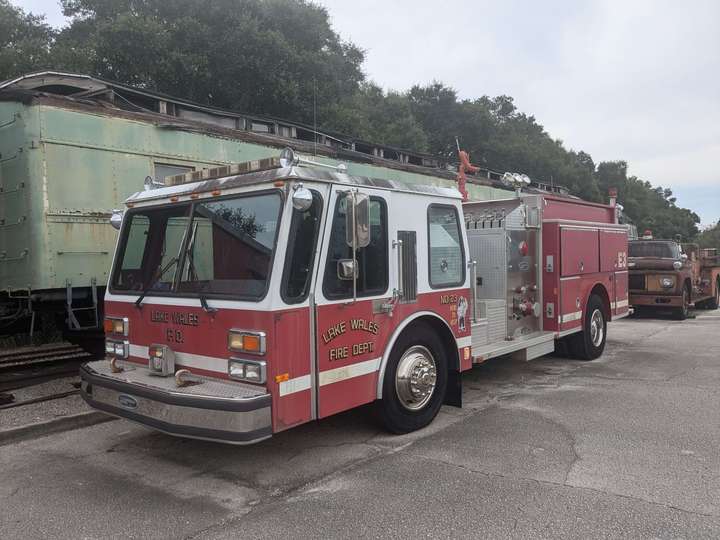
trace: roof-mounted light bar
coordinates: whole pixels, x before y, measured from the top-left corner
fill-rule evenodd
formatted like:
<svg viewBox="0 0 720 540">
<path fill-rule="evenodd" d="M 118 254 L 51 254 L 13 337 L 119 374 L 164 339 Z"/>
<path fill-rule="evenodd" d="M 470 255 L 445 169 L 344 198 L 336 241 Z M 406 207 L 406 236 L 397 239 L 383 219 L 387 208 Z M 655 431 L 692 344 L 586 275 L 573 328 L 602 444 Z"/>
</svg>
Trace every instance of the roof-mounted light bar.
<svg viewBox="0 0 720 540">
<path fill-rule="evenodd" d="M 200 181 L 261 171 L 280 168 L 282 166 L 278 157 L 271 157 L 241 163 L 211 168 L 165 177 L 164 186 L 171 186 Z"/>
<path fill-rule="evenodd" d="M 290 147 L 283 149 L 279 157 L 272 157 L 219 167 L 204 169 L 166 177 L 163 183 L 159 183 L 148 177 L 145 182 L 145 190 L 153 189 L 157 187 L 173 186 L 183 184 L 261 171 L 303 165 L 333 169 L 342 173 L 346 172 L 348 167 L 344 164 L 330 165 L 298 157 Z"/>
</svg>

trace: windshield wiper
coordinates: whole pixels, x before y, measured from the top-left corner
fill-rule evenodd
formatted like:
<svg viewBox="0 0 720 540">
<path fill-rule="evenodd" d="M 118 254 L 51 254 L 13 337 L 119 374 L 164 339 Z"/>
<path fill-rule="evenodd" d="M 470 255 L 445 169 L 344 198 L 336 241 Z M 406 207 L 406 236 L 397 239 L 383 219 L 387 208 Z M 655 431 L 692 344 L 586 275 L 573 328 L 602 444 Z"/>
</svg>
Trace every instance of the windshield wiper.
<svg viewBox="0 0 720 540">
<path fill-rule="evenodd" d="M 135 302 L 135 307 L 140 308 L 142 304 L 143 299 L 149 292 L 162 278 L 167 272 L 170 268 L 179 262 L 179 257 L 175 257 L 168 262 L 168 263 L 159 273 L 155 279 L 151 281 L 149 285 L 145 288 Z"/>
<path fill-rule="evenodd" d="M 193 229 L 192 235 L 185 251 L 186 260 L 188 261 L 188 281 L 198 283 L 198 274 L 194 262 L 194 256 L 193 252 L 194 248 L 195 240 L 197 236 L 198 223 L 195 223 Z M 207 282 L 197 287 L 197 292 L 202 309 L 207 313 L 212 315 L 219 310 L 212 308 L 207 304 L 207 298 L 203 293 L 203 289 L 207 287 L 208 283 Z"/>
<path fill-rule="evenodd" d="M 198 291 L 198 296 L 203 310 L 208 313 L 212 315 L 218 311 L 218 309 L 216 308 L 212 308 L 208 305 L 206 296 L 200 291 Z"/>
</svg>

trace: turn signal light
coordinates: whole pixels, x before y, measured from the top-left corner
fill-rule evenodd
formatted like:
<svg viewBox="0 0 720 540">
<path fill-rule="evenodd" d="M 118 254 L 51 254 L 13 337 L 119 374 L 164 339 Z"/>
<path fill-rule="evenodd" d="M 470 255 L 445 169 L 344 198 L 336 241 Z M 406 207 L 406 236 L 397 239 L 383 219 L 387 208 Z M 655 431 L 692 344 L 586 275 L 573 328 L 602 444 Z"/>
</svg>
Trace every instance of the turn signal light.
<svg viewBox="0 0 720 540">
<path fill-rule="evenodd" d="M 263 332 L 258 332 L 238 330 L 230 330 L 228 336 L 228 349 L 232 351 L 254 354 L 264 354 L 266 350 L 266 334 Z"/>
<path fill-rule="evenodd" d="M 128 336 L 129 324 L 128 318 L 110 317 L 106 317 L 103 324 L 105 333 L 110 334 L 119 334 L 123 336 Z"/>
</svg>

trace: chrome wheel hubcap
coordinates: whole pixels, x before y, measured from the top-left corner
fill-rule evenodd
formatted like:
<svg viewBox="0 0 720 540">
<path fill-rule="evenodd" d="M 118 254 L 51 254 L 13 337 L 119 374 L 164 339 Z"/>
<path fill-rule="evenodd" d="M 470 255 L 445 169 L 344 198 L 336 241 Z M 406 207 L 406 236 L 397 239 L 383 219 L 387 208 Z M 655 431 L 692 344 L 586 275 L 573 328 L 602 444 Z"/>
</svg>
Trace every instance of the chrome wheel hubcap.
<svg viewBox="0 0 720 540">
<path fill-rule="evenodd" d="M 596 309 L 591 315 L 590 324 L 590 335 L 593 346 L 598 347 L 602 343 L 604 335 L 605 328 L 604 327 L 604 319 L 602 314 L 600 310 Z"/>
<path fill-rule="evenodd" d="M 434 358 L 428 349 L 418 345 L 408 349 L 399 361 L 396 373 L 395 384 L 397 395 L 404 408 L 414 411 L 421 409 L 429 402 L 433 395 L 437 379 L 437 370 Z"/>
</svg>

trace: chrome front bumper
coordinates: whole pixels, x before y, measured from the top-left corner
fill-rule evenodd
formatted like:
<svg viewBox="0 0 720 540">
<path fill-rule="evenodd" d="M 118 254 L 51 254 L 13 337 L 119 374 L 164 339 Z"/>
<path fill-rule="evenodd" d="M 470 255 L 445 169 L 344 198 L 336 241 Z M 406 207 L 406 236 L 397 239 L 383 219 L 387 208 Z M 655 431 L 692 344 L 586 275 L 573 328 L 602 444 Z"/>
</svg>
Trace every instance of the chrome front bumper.
<svg viewBox="0 0 720 540">
<path fill-rule="evenodd" d="M 113 373 L 107 360 L 85 363 L 80 369 L 81 381 L 81 396 L 91 407 L 110 414 L 136 422 L 171 435 L 215 441 L 233 444 L 250 444 L 271 436 L 271 396 L 263 389 L 240 383 L 230 382 L 198 376 L 199 384 L 178 388 L 173 377 L 161 377 L 150 375 L 147 368 L 124 363 L 122 373 Z"/>
<path fill-rule="evenodd" d="M 682 295 L 658 294 L 649 293 L 639 294 L 631 292 L 630 291 L 629 300 L 630 305 L 635 306 L 664 308 L 673 307 L 682 307 L 683 299 Z"/>
</svg>

